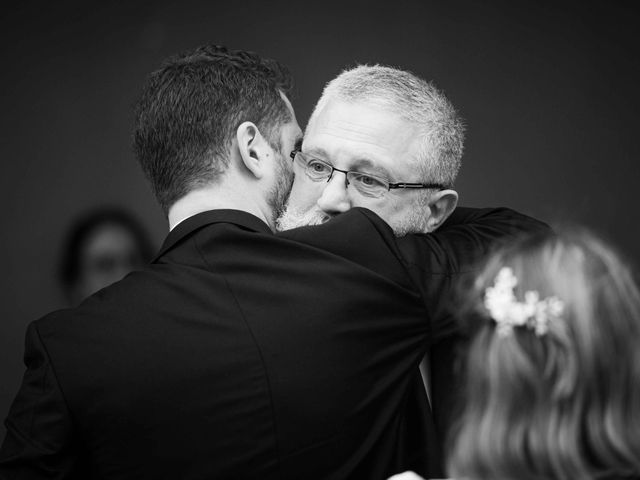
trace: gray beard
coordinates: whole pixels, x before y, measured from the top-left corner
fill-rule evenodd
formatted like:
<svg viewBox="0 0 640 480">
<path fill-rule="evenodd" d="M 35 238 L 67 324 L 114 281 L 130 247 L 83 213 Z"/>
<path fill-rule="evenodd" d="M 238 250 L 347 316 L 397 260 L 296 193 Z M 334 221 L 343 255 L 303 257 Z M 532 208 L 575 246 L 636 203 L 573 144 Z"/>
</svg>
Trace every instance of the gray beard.
<svg viewBox="0 0 640 480">
<path fill-rule="evenodd" d="M 316 207 L 304 212 L 298 209 L 292 208 L 292 205 L 288 205 L 280 217 L 276 220 L 276 229 L 279 231 L 283 231 L 310 225 L 318 225 L 326 222 L 332 217 Z"/>
<path fill-rule="evenodd" d="M 306 211 L 294 208 L 289 203 L 276 221 L 276 227 L 277 231 L 282 231 L 306 226 L 323 224 L 334 216 L 324 212 L 316 206 Z M 417 233 L 429 233 L 428 218 L 425 211 L 427 209 L 421 203 L 416 202 L 411 211 L 403 217 L 391 222 L 390 225 L 396 237 L 402 237 L 408 234 Z"/>
</svg>

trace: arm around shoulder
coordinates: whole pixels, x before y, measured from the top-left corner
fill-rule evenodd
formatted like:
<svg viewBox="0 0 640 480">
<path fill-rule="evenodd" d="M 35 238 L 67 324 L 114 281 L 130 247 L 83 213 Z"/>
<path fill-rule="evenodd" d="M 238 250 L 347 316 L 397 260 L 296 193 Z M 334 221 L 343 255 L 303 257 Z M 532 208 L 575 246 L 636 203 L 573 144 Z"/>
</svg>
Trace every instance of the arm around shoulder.
<svg viewBox="0 0 640 480">
<path fill-rule="evenodd" d="M 457 207 L 439 229 L 433 233 L 409 235 L 399 240 L 399 246 L 406 261 L 420 269 L 433 273 L 449 275 L 467 271 L 499 244 L 523 235 L 534 234 L 549 231 L 550 227 L 543 222 L 508 208 L 477 208 Z"/>
<path fill-rule="evenodd" d="M 536 234 L 549 231 L 549 226 L 536 219 L 507 208 L 473 208 L 457 207 L 439 229 L 433 233 L 408 235 L 397 240 L 401 255 L 432 314 L 432 328 L 434 340 L 448 335 L 456 329 L 454 317 L 449 310 L 452 296 L 461 282 L 469 279 L 481 261 L 495 248 L 504 243 L 523 235 Z"/>
</svg>

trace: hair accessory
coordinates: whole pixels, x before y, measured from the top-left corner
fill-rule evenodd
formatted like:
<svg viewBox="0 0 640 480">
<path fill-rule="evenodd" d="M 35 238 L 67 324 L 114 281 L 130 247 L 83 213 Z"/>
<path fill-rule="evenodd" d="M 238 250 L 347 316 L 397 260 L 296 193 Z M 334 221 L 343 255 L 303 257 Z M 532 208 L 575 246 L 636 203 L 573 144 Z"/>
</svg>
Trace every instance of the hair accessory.
<svg viewBox="0 0 640 480">
<path fill-rule="evenodd" d="M 511 335 L 514 326 L 523 326 L 533 330 L 539 336 L 545 335 L 548 331 L 550 322 L 560 319 L 564 309 L 564 302 L 554 296 L 540 300 L 538 291 L 525 291 L 525 302 L 519 302 L 514 293 L 514 289 L 518 281 L 511 268 L 503 267 L 496 276 L 493 287 L 489 287 L 485 289 L 484 305 L 497 325 L 497 334 L 503 337 Z"/>
</svg>

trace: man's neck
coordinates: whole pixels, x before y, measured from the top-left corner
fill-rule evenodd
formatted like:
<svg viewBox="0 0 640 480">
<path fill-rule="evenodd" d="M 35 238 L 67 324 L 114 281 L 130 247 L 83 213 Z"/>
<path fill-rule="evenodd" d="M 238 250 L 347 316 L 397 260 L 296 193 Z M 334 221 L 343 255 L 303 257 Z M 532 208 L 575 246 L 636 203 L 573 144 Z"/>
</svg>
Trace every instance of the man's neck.
<svg viewBox="0 0 640 480">
<path fill-rule="evenodd" d="M 226 188 L 224 184 L 220 185 L 216 185 L 207 187 L 192 191 L 177 201 L 169 210 L 168 216 L 170 231 L 180 223 L 190 217 L 206 211 L 222 209 L 233 209 L 247 212 L 257 217 L 266 223 L 273 229 L 273 222 L 253 199 L 238 189 Z"/>
</svg>

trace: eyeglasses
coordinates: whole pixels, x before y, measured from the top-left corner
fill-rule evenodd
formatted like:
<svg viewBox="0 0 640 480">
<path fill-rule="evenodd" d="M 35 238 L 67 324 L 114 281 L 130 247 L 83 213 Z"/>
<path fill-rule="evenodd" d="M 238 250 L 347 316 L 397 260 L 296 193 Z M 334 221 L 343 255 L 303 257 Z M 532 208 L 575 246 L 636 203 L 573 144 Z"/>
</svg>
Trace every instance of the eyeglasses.
<svg viewBox="0 0 640 480">
<path fill-rule="evenodd" d="M 380 177 L 355 171 L 350 171 L 339 169 L 328 163 L 322 160 L 307 156 L 297 149 L 290 152 L 290 157 L 300 165 L 311 180 L 316 182 L 324 180 L 328 182 L 332 179 L 333 173 L 337 171 L 345 174 L 345 180 L 347 188 L 351 183 L 358 192 L 365 196 L 378 198 L 384 196 L 386 192 L 392 189 L 426 189 L 426 188 L 442 190 L 448 188 L 441 184 L 429 183 L 408 183 L 404 182 L 396 183 L 391 183 Z"/>
</svg>

